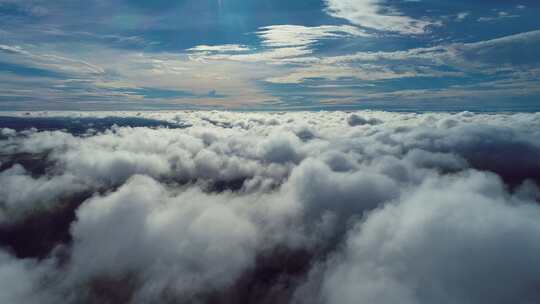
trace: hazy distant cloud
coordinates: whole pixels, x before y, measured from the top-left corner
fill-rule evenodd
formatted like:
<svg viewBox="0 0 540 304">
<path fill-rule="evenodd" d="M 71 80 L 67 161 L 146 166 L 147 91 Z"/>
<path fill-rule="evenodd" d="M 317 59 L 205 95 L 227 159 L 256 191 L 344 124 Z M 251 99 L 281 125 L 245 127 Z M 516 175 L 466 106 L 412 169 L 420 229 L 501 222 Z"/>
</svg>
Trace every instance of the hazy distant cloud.
<svg viewBox="0 0 540 304">
<path fill-rule="evenodd" d="M 540 44 L 540 30 L 536 30 L 502 37 L 494 39 L 472 43 L 465 44 L 456 46 L 459 51 L 463 51 L 463 55 L 464 59 L 473 62 L 497 64 L 510 64 L 515 66 L 524 65 L 534 66 L 539 64 L 531 52 L 531 48 L 537 48 Z"/>
<path fill-rule="evenodd" d="M 6 72 L 0 74 L 0 85 L 4 93 L 2 98 L 8 102 L 16 100 L 25 100 L 18 106 L 24 106 L 31 103 L 37 106 L 47 107 L 62 104 L 67 107 L 101 104 L 108 101 L 112 104 L 127 102 L 126 106 L 137 106 L 152 98 L 152 107 L 167 104 L 171 106 L 193 105 L 204 106 L 225 104 L 229 107 L 245 103 L 254 104 L 273 99 L 251 83 L 251 78 L 260 73 L 263 77 L 268 75 L 270 68 L 256 71 L 245 62 L 218 61 L 218 65 L 210 65 L 202 60 L 190 60 L 189 53 L 176 54 L 170 53 L 145 53 L 92 46 L 92 51 L 84 55 L 85 60 L 74 60 L 76 51 L 68 56 L 45 47 L 23 47 L 8 45 L 1 45 L 0 50 L 10 61 Z M 195 53 L 206 54 L 228 54 L 233 48 L 228 46 L 229 51 L 201 51 Z M 212 95 L 207 93 L 215 89 L 220 94 Z M 122 56 L 123 60 L 116 60 L 117 56 Z M 184 77 L 188 73 L 192 76 Z"/>
<path fill-rule="evenodd" d="M 496 14 L 489 16 L 484 16 L 477 19 L 477 21 L 482 22 L 489 22 L 503 19 L 520 17 L 521 16 L 507 11 L 499 11 L 495 10 Z M 519 6 L 519 5 L 515 8 L 519 10 L 524 9 Z"/>
<path fill-rule="evenodd" d="M 10 0 L 0 0 L 0 6 L 6 5 L 7 6 L 13 6 L 17 11 L 28 15 L 32 17 L 40 17 L 48 15 L 49 11 L 48 7 L 41 1 L 30 1 L 22 0 L 24 1 Z"/>
<path fill-rule="evenodd" d="M 470 16 L 471 13 L 469 12 L 461 12 L 456 15 L 456 20 L 458 21 L 462 21 L 466 19 L 466 18 Z"/>
<path fill-rule="evenodd" d="M 364 80 L 380 80 L 413 77 L 463 77 L 474 72 L 487 75 L 495 75 L 504 72 L 506 77 L 514 78 L 523 85 L 527 84 L 524 78 L 534 81 L 535 77 L 535 68 L 539 66 L 533 51 L 540 42 L 538 31 L 531 31 L 489 40 L 467 43 L 454 43 L 425 48 L 416 48 L 386 52 L 358 52 L 346 55 L 319 57 L 314 56 L 290 58 L 287 62 L 299 65 L 283 75 L 271 77 L 266 79 L 269 83 L 302 83 L 311 79 L 339 80 L 341 78 L 354 78 Z M 452 88 L 444 88 L 442 93 L 452 94 Z"/>
<path fill-rule="evenodd" d="M 75 59 L 58 54 L 50 53 L 46 53 L 40 50 L 28 50 L 20 46 L 4 45 L 0 45 L 0 50 L 10 55 L 19 55 L 13 58 L 14 62 L 22 62 L 34 66 L 53 70 L 57 72 L 66 73 L 72 73 L 80 75 L 93 74 L 101 74 L 105 73 L 104 69 L 99 66 L 80 59 Z"/>
</svg>

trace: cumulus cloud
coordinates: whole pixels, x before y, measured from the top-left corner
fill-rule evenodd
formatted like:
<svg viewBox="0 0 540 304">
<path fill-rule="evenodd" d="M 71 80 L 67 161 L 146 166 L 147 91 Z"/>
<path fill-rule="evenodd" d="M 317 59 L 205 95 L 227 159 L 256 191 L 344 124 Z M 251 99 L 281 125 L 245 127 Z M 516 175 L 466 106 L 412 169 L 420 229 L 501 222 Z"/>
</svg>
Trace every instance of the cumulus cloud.
<svg viewBox="0 0 540 304">
<path fill-rule="evenodd" d="M 366 119 L 362 117 L 355 114 L 351 114 L 347 119 L 347 121 L 350 126 L 367 125 L 374 125 L 382 123 L 383 122 L 378 119 L 374 118 Z"/>
<path fill-rule="evenodd" d="M 68 303 L 151 303 L 174 302 L 224 303 L 233 298 L 239 303 L 255 303 L 263 299 L 270 303 L 475 303 L 538 302 L 539 261 L 540 173 L 540 119 L 537 113 L 517 114 L 342 112 L 297 112 L 279 113 L 183 112 L 32 113 L 40 117 L 141 117 L 173 123 L 180 122 L 187 128 L 149 127 L 119 127 L 81 132 L 3 129 L 0 139 L 0 245 L 0 280 L 18 285 L 0 291 L 2 301 L 28 303 L 54 303 L 61 299 Z"/>
<path fill-rule="evenodd" d="M 29 259 L 18 259 L 3 250 L 0 250 L 0 282 L 2 285 L 0 292 L 0 301 L 3 303 L 56 303 L 62 299 L 46 288 L 47 283 L 44 279 L 51 271 L 46 264 L 40 265 L 37 261 Z"/>
<path fill-rule="evenodd" d="M 72 274 L 78 280 L 86 280 L 102 277 L 117 277 L 134 273 L 141 282 L 133 301 L 142 303 L 155 301 L 168 291 L 180 297 L 184 294 L 192 294 L 231 285 L 247 267 L 253 265 L 257 233 L 256 226 L 224 202 L 221 197 L 205 195 L 196 190 L 189 190 L 177 196 L 172 196 L 155 180 L 141 176 L 135 176 L 117 191 L 107 196 L 94 198 L 84 203 L 77 212 L 77 220 L 72 227 L 74 242 L 73 249 Z"/>
<path fill-rule="evenodd" d="M 4 137 L 8 137 L 13 136 L 16 134 L 16 131 L 10 128 L 3 128 L 1 129 L 0 130 L 0 135 Z"/>
<path fill-rule="evenodd" d="M 531 303 L 537 300 L 536 284 L 538 277 L 538 258 L 540 243 L 529 240 L 539 238 L 540 228 L 537 220 L 540 210 L 536 202 L 521 201 L 517 204 L 506 195 L 500 181 L 493 175 L 475 172 L 469 172 L 456 177 L 427 179 L 425 183 L 404 197 L 402 201 L 391 204 L 370 214 L 367 219 L 349 232 L 345 250 L 329 260 L 323 275 L 320 299 L 326 303 L 479 303 L 505 303 L 513 301 Z"/>
<path fill-rule="evenodd" d="M 4 171 L 0 172 L 0 183 L 2 186 L 0 189 L 0 201 L 2 204 L 0 208 L 0 223 L 8 222 L 21 219 L 33 212 L 45 211 L 53 207 L 60 202 L 62 198 L 66 198 L 86 188 L 81 181 L 76 179 L 73 175 L 69 174 L 54 176 L 43 176 L 35 178 L 20 165 L 17 164 L 12 167 Z"/>
</svg>

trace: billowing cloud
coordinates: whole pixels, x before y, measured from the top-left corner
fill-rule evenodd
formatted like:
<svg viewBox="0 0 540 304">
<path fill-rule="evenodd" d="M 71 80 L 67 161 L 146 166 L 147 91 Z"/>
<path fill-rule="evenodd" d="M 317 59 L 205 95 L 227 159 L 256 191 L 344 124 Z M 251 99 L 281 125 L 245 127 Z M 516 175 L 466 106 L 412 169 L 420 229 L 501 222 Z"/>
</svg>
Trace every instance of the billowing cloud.
<svg viewBox="0 0 540 304">
<path fill-rule="evenodd" d="M 69 174 L 57 176 L 42 176 L 38 178 L 34 178 L 20 164 L 16 164 L 8 169 L 0 172 L 0 182 L 3 186 L 0 190 L 0 200 L 3 204 L 0 214 L 0 222 L 5 222 L 14 220 L 18 220 L 37 210 L 46 210 L 53 207 L 63 198 L 66 198 L 86 188 L 85 186 L 72 175 Z M 19 188 L 27 189 L 24 191 L 15 191 Z"/>
<path fill-rule="evenodd" d="M 40 265 L 36 260 L 28 259 L 18 259 L 3 250 L 0 250 L 0 282 L 3 287 L 0 293 L 0 301 L 7 303 L 55 303 L 63 299 L 53 293 L 44 286 L 43 278 L 52 275 L 51 269 L 45 263 Z"/>
<path fill-rule="evenodd" d="M 82 281 L 133 274 L 140 285 L 134 296 L 136 302 L 151 302 L 169 292 L 173 296 L 180 297 L 184 294 L 194 294 L 230 286 L 249 267 L 254 263 L 255 246 L 257 241 L 257 231 L 254 225 L 231 206 L 224 204 L 221 197 L 205 195 L 194 189 L 184 192 L 178 196 L 172 196 L 153 179 L 141 176 L 134 176 L 115 193 L 102 197 L 97 197 L 85 202 L 77 212 L 77 220 L 71 228 L 74 239 L 71 272 L 75 281 Z M 95 261 L 89 264 L 89 260 Z"/>
<path fill-rule="evenodd" d="M 334 112 L 241 113 L 237 112 L 89 112 L 5 113 L 20 118 L 21 123 L 0 132 L 0 245 L 0 280 L 12 288 L 0 289 L 0 299 L 10 302 L 35 303 L 57 303 L 59 298 L 68 303 L 151 303 L 174 302 L 223 303 L 233 298 L 240 303 L 270 302 L 289 303 L 472 303 L 539 302 L 536 285 L 540 278 L 539 260 L 540 174 L 540 119 L 537 113 L 521 114 Z M 34 129 L 28 116 L 46 120 L 57 116 L 83 121 L 91 116 L 94 122 L 75 131 Z M 164 121 L 163 126 L 145 127 L 115 126 L 97 129 L 100 119 L 111 121 L 135 117 Z M 183 128 L 168 128 L 176 123 Z"/>
<path fill-rule="evenodd" d="M 347 119 L 347 121 L 350 126 L 365 125 L 375 125 L 381 123 L 382 123 L 382 121 L 376 118 L 372 118 L 368 119 L 362 117 L 355 114 L 351 114 Z"/>
<path fill-rule="evenodd" d="M 429 178 L 419 188 L 404 196 L 403 200 L 389 205 L 370 214 L 365 221 L 349 231 L 345 250 L 329 260 L 323 275 L 322 291 L 319 297 L 326 303 L 437 303 L 505 303 L 516 300 L 525 303 L 536 302 L 537 294 L 532 286 L 536 285 L 539 270 L 536 266 L 540 252 L 540 244 L 529 239 L 539 237 L 540 229 L 537 219 L 540 215 L 537 202 L 517 201 L 506 194 L 503 186 L 495 175 L 467 171 L 467 173 L 447 178 Z"/>
</svg>

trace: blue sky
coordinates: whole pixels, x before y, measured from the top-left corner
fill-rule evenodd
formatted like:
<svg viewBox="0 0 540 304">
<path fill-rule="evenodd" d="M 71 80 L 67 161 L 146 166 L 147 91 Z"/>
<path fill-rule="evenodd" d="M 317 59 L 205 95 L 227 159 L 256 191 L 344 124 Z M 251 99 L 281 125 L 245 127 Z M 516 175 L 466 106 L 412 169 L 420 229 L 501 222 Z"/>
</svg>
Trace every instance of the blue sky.
<svg viewBox="0 0 540 304">
<path fill-rule="evenodd" d="M 112 109 L 187 108 L 274 109 L 327 109 L 374 107 L 400 108 L 405 107 L 452 109 L 540 109 L 540 2 L 529 0 L 452 1 L 448 0 L 297 0 L 191 0 L 169 1 L 120 0 L 116 1 L 94 0 L 0 0 L 0 109 Z"/>
</svg>

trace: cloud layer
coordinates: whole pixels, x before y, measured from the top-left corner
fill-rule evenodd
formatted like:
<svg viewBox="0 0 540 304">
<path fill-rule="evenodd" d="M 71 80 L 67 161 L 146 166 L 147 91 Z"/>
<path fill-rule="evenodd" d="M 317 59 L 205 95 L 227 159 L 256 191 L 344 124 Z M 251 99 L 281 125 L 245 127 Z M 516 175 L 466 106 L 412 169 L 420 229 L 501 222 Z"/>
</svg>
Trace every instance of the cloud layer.
<svg viewBox="0 0 540 304">
<path fill-rule="evenodd" d="M 0 129 L 0 282 L 14 286 L 0 289 L 0 300 L 17 303 L 172 303 L 396 303 L 534 303 L 540 300 L 537 289 L 540 278 L 540 205 L 540 162 L 540 116 L 536 114 L 409 113 L 365 112 L 302 112 L 274 113 L 188 112 L 148 112 L 32 113 L 43 118 L 61 116 L 83 119 L 90 117 L 141 117 L 168 122 L 162 127 L 112 127 L 100 131 L 89 126 L 85 132 L 45 131 L 33 128 Z M 186 128 L 172 129 L 170 124 L 180 124 Z"/>
<path fill-rule="evenodd" d="M 162 0 L 146 3 L 142 0 L 86 1 L 0 0 L 0 110 L 84 110 L 231 109 L 254 110 L 323 109 L 398 109 L 465 110 L 477 111 L 487 107 L 515 111 L 538 110 L 540 69 L 538 57 L 540 20 L 535 13 L 540 7 L 540 2 L 531 0 L 515 1 L 497 1 L 477 0 L 474 6 L 464 0 L 446 1 L 346 0 L 260 1 L 230 0 L 226 1 Z"/>
<path fill-rule="evenodd" d="M 325 0 L 328 13 L 334 17 L 345 19 L 354 24 L 367 28 L 382 31 L 398 32 L 404 34 L 422 34 L 426 32 L 426 27 L 434 24 L 428 21 L 415 19 L 404 15 L 396 9 L 385 3 L 387 1 L 381 0 Z"/>
</svg>

